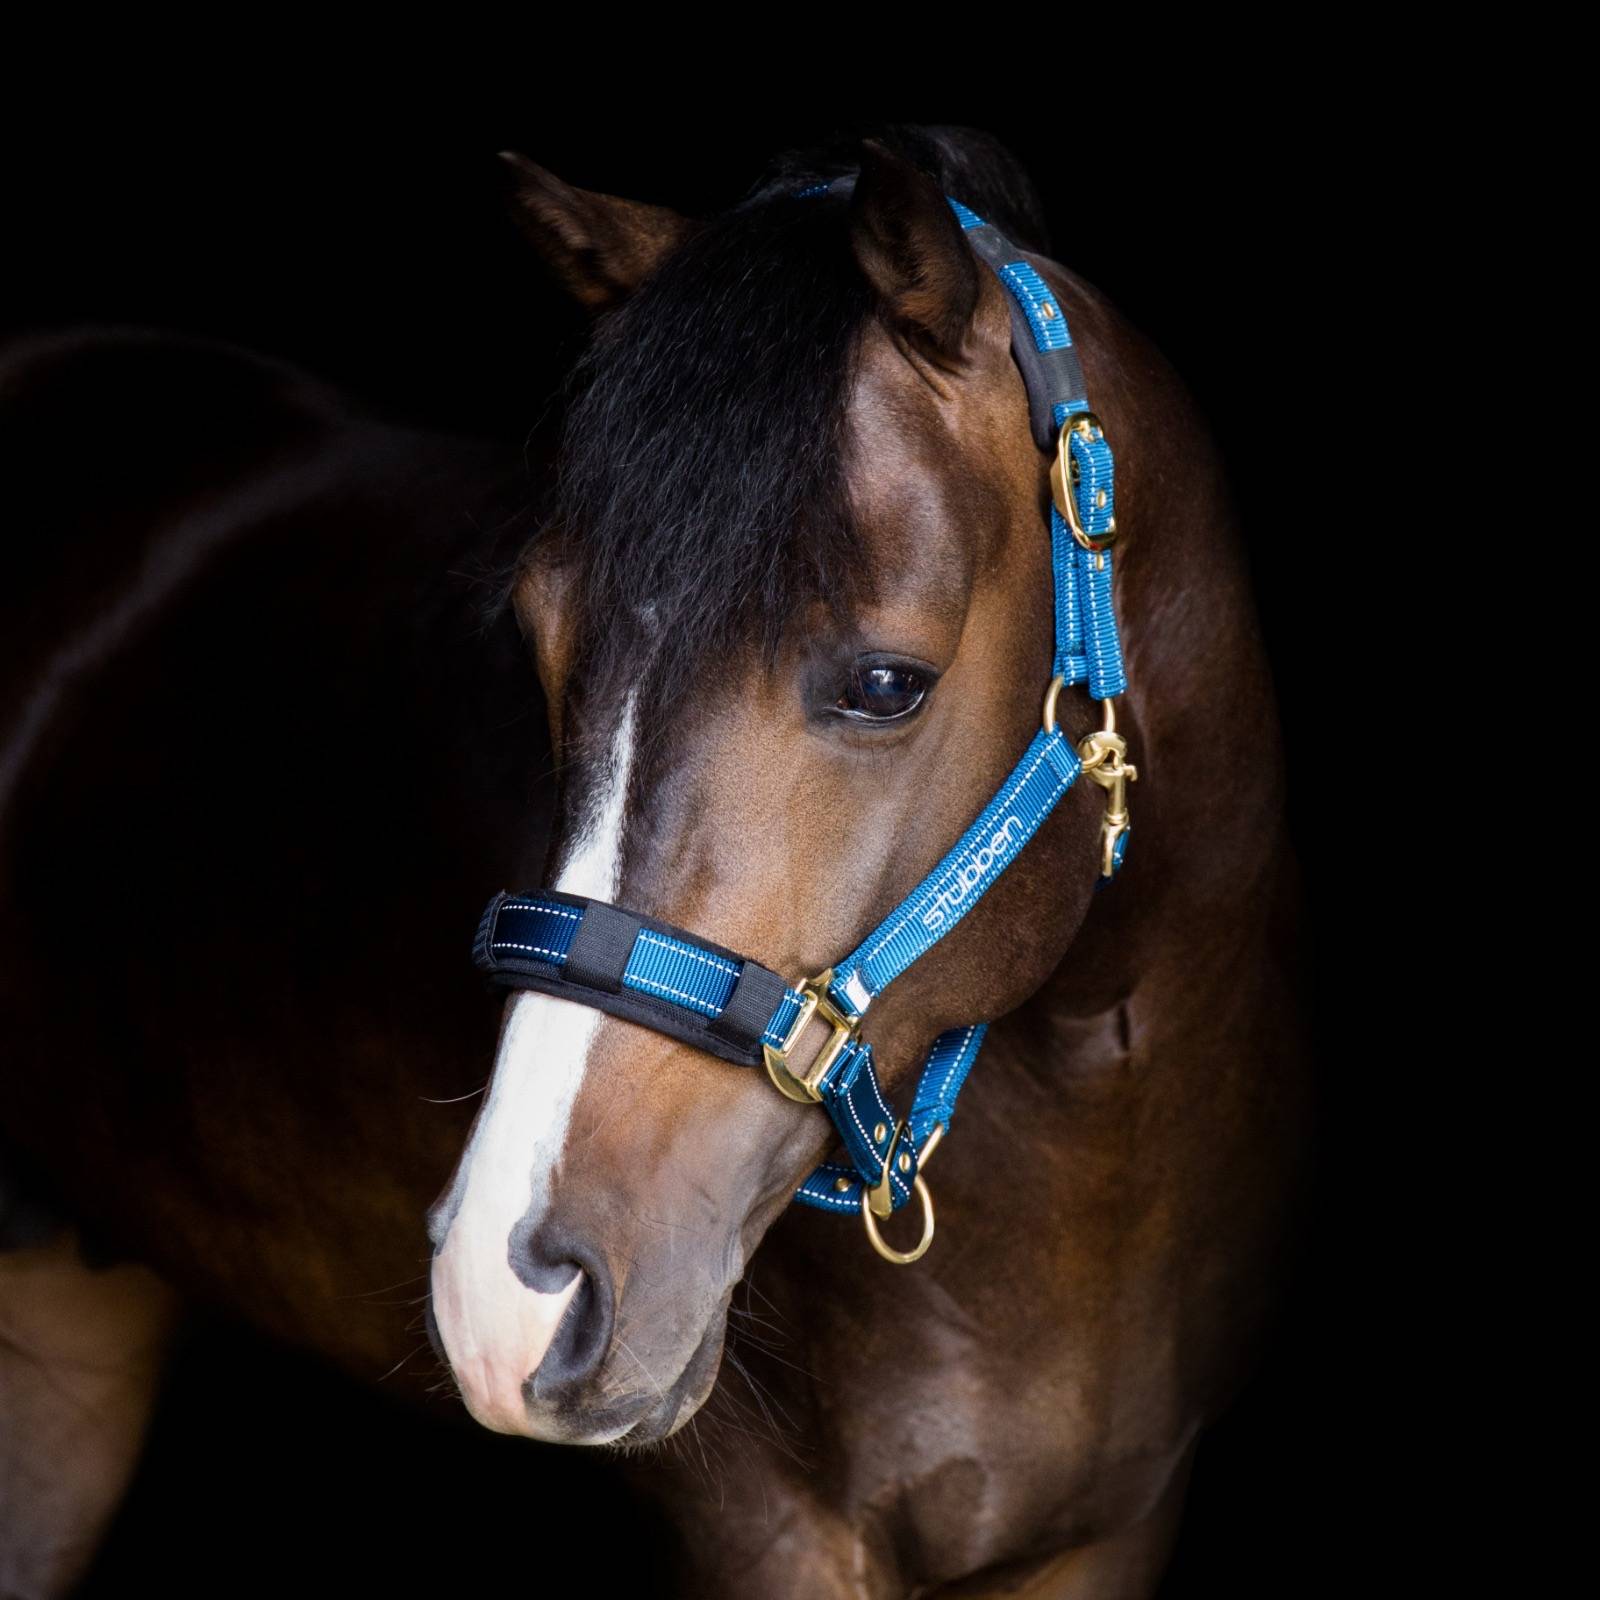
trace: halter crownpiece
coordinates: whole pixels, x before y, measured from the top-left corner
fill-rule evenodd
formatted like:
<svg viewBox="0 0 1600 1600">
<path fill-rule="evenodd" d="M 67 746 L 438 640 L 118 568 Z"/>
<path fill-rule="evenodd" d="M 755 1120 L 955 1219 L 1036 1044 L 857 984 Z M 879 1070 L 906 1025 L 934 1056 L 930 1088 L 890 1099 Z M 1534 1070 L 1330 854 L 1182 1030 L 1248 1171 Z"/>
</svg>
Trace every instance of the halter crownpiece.
<svg viewBox="0 0 1600 1600">
<path fill-rule="evenodd" d="M 1111 702 L 1127 685 L 1113 608 L 1114 463 L 1102 426 L 1088 406 L 1082 372 L 1059 301 L 1021 251 L 972 210 L 946 197 L 968 240 L 1009 293 L 1013 355 L 1025 380 L 1034 440 L 1053 456 L 1050 529 L 1055 625 L 1053 661 L 1040 730 L 989 805 L 917 888 L 851 952 L 826 972 L 793 985 L 764 966 L 685 931 L 609 904 L 547 889 L 530 896 L 496 894 L 480 920 L 473 961 L 499 986 L 548 992 L 648 1026 L 737 1064 L 764 1067 L 775 1087 L 792 1100 L 821 1103 L 840 1136 L 846 1161 L 823 1163 L 799 1186 L 794 1198 L 822 1210 L 860 1213 L 873 1248 L 892 1263 L 907 1264 L 925 1253 L 934 1235 L 933 1201 L 920 1171 L 949 1127 L 957 1098 L 981 1047 L 988 1023 L 949 1030 L 933 1041 L 907 1117 L 897 1120 L 882 1093 L 870 1045 L 859 1038 L 861 1022 L 877 994 L 953 929 L 1010 864 L 1082 772 L 1107 790 L 1098 888 L 1121 867 L 1130 833 L 1125 786 L 1135 777 Z M 1104 705 L 1103 725 L 1073 747 L 1055 721 L 1061 688 L 1080 682 Z M 911 1252 L 894 1251 L 878 1233 L 877 1223 L 916 1194 L 923 1208 L 923 1236 Z M 796 191 L 801 199 L 855 183 L 851 175 Z M 818 1049 L 808 1045 L 815 1023 L 828 1030 Z"/>
</svg>

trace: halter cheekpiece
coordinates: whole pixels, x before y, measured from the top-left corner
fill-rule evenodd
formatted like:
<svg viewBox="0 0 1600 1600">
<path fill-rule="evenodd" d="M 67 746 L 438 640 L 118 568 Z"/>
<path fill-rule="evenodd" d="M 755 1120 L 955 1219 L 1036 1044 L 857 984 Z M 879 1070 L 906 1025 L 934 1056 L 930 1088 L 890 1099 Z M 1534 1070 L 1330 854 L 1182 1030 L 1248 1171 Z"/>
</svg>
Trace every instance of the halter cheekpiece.
<svg viewBox="0 0 1600 1600">
<path fill-rule="evenodd" d="M 548 992 L 640 1023 L 743 1066 L 764 1066 L 774 1086 L 791 1099 L 822 1104 L 840 1136 L 846 1161 L 819 1165 L 794 1196 L 817 1209 L 860 1214 L 875 1250 L 896 1264 L 918 1260 L 933 1238 L 933 1202 L 920 1171 L 951 1124 L 956 1100 L 981 1048 L 988 1023 L 952 1029 L 934 1040 L 907 1117 L 896 1119 L 879 1085 L 871 1046 L 858 1037 L 862 1019 L 883 989 L 954 927 L 1010 864 L 1082 772 L 1106 790 L 1099 882 L 1102 886 L 1122 864 L 1129 833 L 1125 783 L 1138 776 L 1115 725 L 1112 701 L 1127 685 L 1112 603 L 1112 544 L 1116 536 L 1112 453 L 1087 399 L 1082 372 L 1061 305 L 1024 253 L 969 208 L 946 196 L 969 242 L 1006 288 L 1012 315 L 1012 352 L 1026 384 L 1034 439 L 1053 456 L 1050 528 L 1055 624 L 1054 657 L 1040 731 L 987 807 L 919 886 L 851 952 L 826 972 L 793 984 L 751 959 L 621 907 L 551 890 L 493 897 L 478 927 L 473 960 L 499 986 Z M 1104 705 L 1104 725 L 1073 746 L 1055 722 L 1062 687 L 1080 682 Z M 895 1251 L 879 1235 L 877 1223 L 915 1195 L 923 1208 L 923 1237 L 910 1252 Z M 851 175 L 799 190 L 796 198 L 820 195 L 855 182 Z M 817 1023 L 828 1031 L 819 1051 L 806 1056 L 799 1047 Z"/>
</svg>

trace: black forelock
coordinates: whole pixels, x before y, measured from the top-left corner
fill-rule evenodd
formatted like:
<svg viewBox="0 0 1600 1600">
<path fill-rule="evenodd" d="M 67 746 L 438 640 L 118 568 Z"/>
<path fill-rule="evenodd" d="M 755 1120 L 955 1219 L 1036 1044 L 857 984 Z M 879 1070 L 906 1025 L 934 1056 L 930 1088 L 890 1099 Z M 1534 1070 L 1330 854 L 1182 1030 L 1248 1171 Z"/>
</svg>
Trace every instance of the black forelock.
<svg viewBox="0 0 1600 1600">
<path fill-rule="evenodd" d="M 590 667 L 651 639 L 651 677 L 679 683 L 693 666 L 757 634 L 770 649 L 793 602 L 812 593 L 841 601 L 852 542 L 845 503 L 846 393 L 854 343 L 871 305 L 869 288 L 855 266 L 837 206 L 777 196 L 716 217 L 673 253 L 625 304 L 603 318 L 574 370 L 550 523 L 576 569 Z"/>
<path fill-rule="evenodd" d="M 822 145 L 778 155 L 739 205 L 701 225 L 620 307 L 603 315 L 568 380 L 565 430 L 542 526 L 560 558 L 574 565 L 585 663 L 593 671 L 638 667 L 646 638 L 653 684 L 679 689 L 699 667 L 744 644 L 774 649 L 785 624 L 812 600 L 850 610 L 865 582 L 849 512 L 847 410 L 857 340 L 872 311 L 872 294 L 851 253 L 846 225 L 847 195 L 795 198 L 799 187 L 858 170 L 861 136 L 879 137 L 1030 249 L 1044 250 L 1045 230 L 1031 186 L 1017 162 L 990 136 L 968 130 L 879 124 L 850 131 Z"/>
</svg>

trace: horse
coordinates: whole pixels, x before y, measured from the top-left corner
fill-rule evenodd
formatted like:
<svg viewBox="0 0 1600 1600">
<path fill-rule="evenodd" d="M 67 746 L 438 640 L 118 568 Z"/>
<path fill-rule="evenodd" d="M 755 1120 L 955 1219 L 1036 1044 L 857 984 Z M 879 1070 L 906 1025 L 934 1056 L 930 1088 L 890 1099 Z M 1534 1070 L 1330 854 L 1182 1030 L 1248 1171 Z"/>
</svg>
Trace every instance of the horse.
<svg viewBox="0 0 1600 1600">
<path fill-rule="evenodd" d="M 563 408 L 518 452 L 377 417 L 292 367 L 227 346 L 128 331 L 42 337 L 9 353 L 0 382 L 11 490 L 42 524 L 7 595 L 5 756 L 0 772 L 8 1071 L 0 1098 L 0 1365 L 10 1422 L 0 1454 L 35 1486 L 2 1512 L 9 1590 L 67 1593 L 127 1481 L 184 1305 L 215 1304 L 358 1375 L 425 1393 L 401 1312 L 361 1291 L 424 1280 L 426 1336 L 472 1418 L 491 1431 L 610 1452 L 680 1530 L 683 1593 L 819 1596 L 1153 1594 L 1176 1532 L 1198 1440 L 1249 1371 L 1293 1236 L 1309 1116 L 1298 867 L 1287 835 L 1276 707 L 1222 461 L 1183 380 L 1104 294 L 1056 260 L 1031 181 L 999 141 L 969 128 L 888 126 L 776 157 L 742 202 L 709 219 L 575 187 L 512 155 L 516 213 L 548 269 L 594 317 Z M 818 972 L 901 902 L 978 814 L 1039 728 L 1051 653 L 1050 461 L 1035 442 L 1005 288 L 968 247 L 952 198 L 1015 242 L 1063 314 L 1117 465 L 1115 603 L 1129 667 L 1115 726 L 1137 760 L 1136 819 L 1120 869 L 1105 875 L 1106 791 L 1077 781 L 981 896 L 861 1023 L 894 1103 L 938 1037 L 988 1022 L 986 1046 L 926 1181 L 938 1198 L 938 1237 L 914 1266 L 889 1265 L 853 1223 L 790 1204 L 837 1137 L 818 1109 L 682 1036 L 537 986 L 486 995 L 466 959 L 477 908 L 510 885 L 623 906 L 788 976 Z M 739 1463 L 713 1487 L 673 1458 L 722 1409 Z M 1102 727 L 1096 702 L 1068 684 L 1045 711 L 1077 745 Z M 725 1359 L 730 1312 L 759 1258 L 762 1302 L 736 1360 Z M 862 1211 L 893 1261 L 915 1231 Z"/>
</svg>

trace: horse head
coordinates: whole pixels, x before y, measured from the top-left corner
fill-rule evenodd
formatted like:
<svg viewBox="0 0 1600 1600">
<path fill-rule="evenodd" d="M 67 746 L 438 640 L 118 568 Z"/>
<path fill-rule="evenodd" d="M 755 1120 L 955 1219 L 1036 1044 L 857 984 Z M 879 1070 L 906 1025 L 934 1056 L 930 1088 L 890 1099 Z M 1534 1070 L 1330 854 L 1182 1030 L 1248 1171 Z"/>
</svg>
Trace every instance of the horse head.
<svg viewBox="0 0 1600 1600">
<path fill-rule="evenodd" d="M 561 789 L 547 880 L 560 891 L 618 903 L 747 955 L 790 978 L 820 972 L 902 900 L 982 810 L 1038 730 L 1052 655 L 1049 460 L 1034 442 L 1005 289 L 977 259 L 945 197 L 953 188 L 998 217 L 1084 331 L 1097 325 L 1093 295 L 1051 260 L 1027 182 L 999 149 L 970 135 L 942 144 L 943 169 L 870 139 L 846 162 L 799 174 L 824 179 L 860 165 L 853 189 L 800 199 L 790 170 L 709 221 L 574 188 L 517 157 L 521 214 L 548 261 L 598 319 L 577 369 L 547 518 L 519 567 L 513 597 L 548 705 Z M 490 1088 L 452 1183 L 432 1213 L 432 1318 L 468 1408 L 490 1429 L 576 1443 L 658 1440 L 690 1419 L 716 1380 L 729 1298 L 764 1234 L 835 1139 L 827 1118 L 774 1092 L 766 1077 L 628 1020 L 545 993 L 518 992 L 507 1001 Z M 1000 1015 L 1034 993 L 1063 959 L 1096 885 L 1102 795 L 1080 783 L 1042 826 L 1018 864 L 872 1011 L 864 1027 L 892 1096 L 943 1030 Z M 1075 741 L 1100 720 L 1081 686 L 1061 694 L 1058 716 Z M 1095 361 L 1092 336 L 1083 358 L 1114 432 L 1118 389 Z"/>
</svg>

